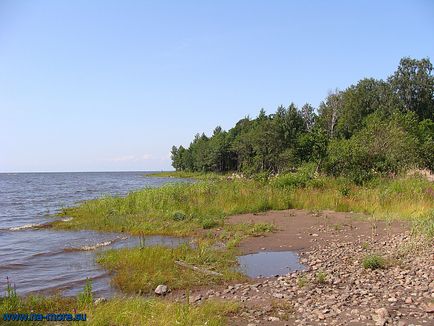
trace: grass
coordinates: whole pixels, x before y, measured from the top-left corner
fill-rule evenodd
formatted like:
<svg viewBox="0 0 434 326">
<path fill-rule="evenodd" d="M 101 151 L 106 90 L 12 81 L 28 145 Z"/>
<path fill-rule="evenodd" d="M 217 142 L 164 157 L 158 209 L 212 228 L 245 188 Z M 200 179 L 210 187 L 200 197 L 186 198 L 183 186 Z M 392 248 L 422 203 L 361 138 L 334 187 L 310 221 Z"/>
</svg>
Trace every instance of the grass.
<svg viewBox="0 0 434 326">
<path fill-rule="evenodd" d="M 325 284 L 327 280 L 327 273 L 326 273 L 323 271 L 318 271 L 315 275 L 315 279 L 317 283 L 321 284 Z"/>
<path fill-rule="evenodd" d="M 274 231 L 274 226 L 266 223 L 244 223 L 232 225 L 228 224 L 219 232 L 212 232 L 205 234 L 192 246 L 185 244 L 175 248 L 156 246 L 110 250 L 102 253 L 97 260 L 102 266 L 115 273 L 112 279 L 113 285 L 126 293 L 150 294 L 160 284 L 164 284 L 173 290 L 190 288 L 203 285 L 219 284 L 230 281 L 239 281 L 244 280 L 245 276 L 238 272 L 236 257 L 238 253 L 236 246 L 243 239 L 248 236 L 258 236 Z M 181 261 L 194 266 L 221 273 L 222 276 L 209 275 L 177 265 L 174 261 Z M 215 245 L 223 243 L 223 249 Z"/>
<path fill-rule="evenodd" d="M 34 312 L 46 314 L 47 313 L 85 313 L 87 316 L 87 322 L 62 322 L 62 324 L 69 325 L 91 325 L 99 326 L 103 325 L 118 326 L 153 325 L 157 326 L 176 325 L 212 325 L 216 326 L 221 325 L 226 325 L 227 317 L 237 312 L 239 307 L 236 303 L 229 301 L 218 301 L 208 300 L 203 304 L 194 306 L 187 303 L 174 302 L 158 299 L 152 299 L 140 297 L 117 297 L 97 305 L 92 304 L 88 305 L 84 308 L 80 308 L 79 303 L 77 298 L 68 298 L 57 296 L 50 297 L 34 296 L 20 298 L 20 308 L 11 311 L 5 304 L 5 298 L 0 298 L 0 316 L 4 313 L 13 313 L 18 312 L 25 313 Z M 10 324 L 17 325 L 27 325 L 54 324 L 51 322 L 10 322 Z"/>
<path fill-rule="evenodd" d="M 78 307 L 83 308 L 90 307 L 93 303 L 92 285 L 92 281 L 89 279 L 87 279 L 84 288 L 82 292 L 78 294 L 77 299 L 77 303 Z"/>
<path fill-rule="evenodd" d="M 386 259 L 381 256 L 382 255 L 374 254 L 369 254 L 364 257 L 362 261 L 362 264 L 365 269 L 369 269 L 373 270 L 378 269 L 382 269 L 386 268 L 387 264 Z"/>
<path fill-rule="evenodd" d="M 232 302 L 208 301 L 198 306 L 193 306 L 183 303 L 176 303 L 159 300 L 148 300 L 140 298 L 126 299 L 115 299 L 96 307 L 94 312 L 90 316 L 90 325 L 153 325 L 157 326 L 176 325 L 209 325 L 213 326 L 226 325 L 226 317 L 234 313 L 238 310 L 238 305 Z"/>
<path fill-rule="evenodd" d="M 155 234 L 180 236 L 195 235 L 199 229 L 207 229 L 223 225 L 225 216 L 242 213 L 266 211 L 272 209 L 285 209 L 290 207 L 288 190 L 277 188 L 251 180 L 241 180 L 225 181 L 220 180 L 216 181 L 204 181 L 191 184 L 169 184 L 159 188 L 145 189 L 131 193 L 125 197 L 106 197 L 99 199 L 85 202 L 75 207 L 63 209 L 62 215 L 73 217 L 70 221 L 61 221 L 54 223 L 52 227 L 72 230 L 83 229 L 90 229 L 102 231 L 126 232 L 137 235 Z"/>
<path fill-rule="evenodd" d="M 307 285 L 309 281 L 308 280 L 307 276 L 303 275 L 297 278 L 297 283 L 298 287 L 302 288 Z"/>
<path fill-rule="evenodd" d="M 173 290 L 191 288 L 197 286 L 224 283 L 222 282 L 229 281 L 243 280 L 245 277 L 235 270 L 236 262 L 234 253 L 230 250 L 217 250 L 212 247 L 212 243 L 204 240 L 199 242 L 196 248 L 192 248 L 186 245 L 173 248 L 158 246 L 139 248 L 128 248 L 117 250 L 110 250 L 99 256 L 98 261 L 102 266 L 115 273 L 112 279 L 112 284 L 126 293 L 145 294 L 151 294 L 156 287 L 160 284 L 164 284 Z M 223 274 L 222 276 L 209 275 L 177 265 L 174 261 L 182 261 L 194 266 L 205 268 Z"/>
<path fill-rule="evenodd" d="M 322 187 L 307 186 L 302 188 L 295 188 L 290 194 L 290 201 L 293 207 L 304 209 L 331 210 L 345 212 L 358 212 L 381 219 L 424 219 L 434 212 L 434 202 L 432 194 L 428 191 L 434 186 L 428 181 L 419 177 L 408 177 L 406 178 L 388 179 L 386 178 L 378 179 L 364 186 L 360 186 L 349 183 L 344 179 L 326 178 Z"/>
<path fill-rule="evenodd" d="M 226 216 L 235 214 L 292 208 L 315 210 L 329 210 L 362 213 L 375 219 L 405 219 L 416 223 L 415 231 L 425 232 L 429 235 L 434 236 L 434 202 L 432 192 L 432 183 L 420 177 L 412 177 L 392 179 L 377 179 L 364 186 L 359 186 L 342 179 L 319 177 L 310 179 L 303 176 L 291 177 L 284 175 L 265 183 L 252 180 L 224 180 L 218 179 L 198 182 L 193 184 L 169 184 L 160 188 L 146 189 L 131 193 L 125 197 L 107 197 L 83 203 L 75 207 L 63 209 L 62 215 L 73 217 L 70 221 L 54 223 L 54 227 L 65 229 L 89 229 L 107 231 L 127 232 L 133 234 L 157 234 L 182 236 L 196 234 L 198 229 L 208 229 L 222 226 Z"/>
</svg>

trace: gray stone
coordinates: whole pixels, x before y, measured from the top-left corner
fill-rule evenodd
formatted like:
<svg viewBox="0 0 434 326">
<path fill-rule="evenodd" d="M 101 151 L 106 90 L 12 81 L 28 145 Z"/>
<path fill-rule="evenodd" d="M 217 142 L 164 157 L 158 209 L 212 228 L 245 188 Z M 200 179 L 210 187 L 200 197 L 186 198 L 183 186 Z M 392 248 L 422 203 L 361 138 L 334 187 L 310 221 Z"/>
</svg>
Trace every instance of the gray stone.
<svg viewBox="0 0 434 326">
<path fill-rule="evenodd" d="M 97 298 L 94 302 L 95 306 L 108 301 L 107 300 L 107 299 L 103 297 L 99 297 L 101 298 Z"/>
<path fill-rule="evenodd" d="M 165 285 L 162 284 L 158 285 L 154 292 L 156 293 L 154 294 L 160 295 L 164 295 L 168 293 L 168 287 Z"/>
</svg>

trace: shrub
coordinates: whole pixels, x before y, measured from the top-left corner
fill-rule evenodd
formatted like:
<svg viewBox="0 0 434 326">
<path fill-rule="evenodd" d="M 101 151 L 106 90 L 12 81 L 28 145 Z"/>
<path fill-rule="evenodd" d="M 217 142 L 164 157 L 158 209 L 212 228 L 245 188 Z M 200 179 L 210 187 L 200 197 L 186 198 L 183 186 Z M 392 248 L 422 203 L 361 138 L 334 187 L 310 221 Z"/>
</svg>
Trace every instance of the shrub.
<svg viewBox="0 0 434 326">
<path fill-rule="evenodd" d="M 350 177 L 352 180 L 359 184 L 363 183 L 377 175 L 382 175 L 395 174 L 412 166 L 418 163 L 418 157 L 417 153 L 418 143 L 417 138 L 407 130 L 401 122 L 404 119 L 412 119 L 405 115 L 397 114 L 388 119 L 383 119 L 380 115 L 372 114 L 366 119 L 366 127 L 356 133 L 349 139 L 344 139 L 334 140 L 329 144 L 328 152 L 329 156 L 325 165 L 327 172 L 334 175 L 342 175 Z"/>
</svg>

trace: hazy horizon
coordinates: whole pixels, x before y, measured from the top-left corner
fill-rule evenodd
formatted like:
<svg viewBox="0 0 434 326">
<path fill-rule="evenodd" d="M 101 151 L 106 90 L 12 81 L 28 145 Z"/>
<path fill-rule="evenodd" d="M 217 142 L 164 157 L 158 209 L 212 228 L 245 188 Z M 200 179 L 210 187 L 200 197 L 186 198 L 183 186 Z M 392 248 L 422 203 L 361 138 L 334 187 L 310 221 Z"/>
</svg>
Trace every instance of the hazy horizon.
<svg viewBox="0 0 434 326">
<path fill-rule="evenodd" d="M 218 124 L 225 130 L 247 115 L 255 117 L 262 107 L 270 114 L 280 105 L 288 106 L 292 102 L 299 106 L 307 102 L 317 107 L 331 89 L 344 89 L 365 77 L 384 79 L 395 71 L 401 57 L 434 58 L 434 19 L 434 3 L 430 1 L 368 1 L 361 3 L 338 1 L 304 3 L 245 1 L 224 1 L 216 3 L 162 1 L 156 3 L 137 1 L 61 1 L 45 0 L 29 2 L 5 0 L 0 3 L 0 173 L 33 172 L 85 172 L 152 171 L 171 170 L 170 151 L 172 145 L 188 146 L 194 134 L 204 132 L 209 135 Z"/>
</svg>

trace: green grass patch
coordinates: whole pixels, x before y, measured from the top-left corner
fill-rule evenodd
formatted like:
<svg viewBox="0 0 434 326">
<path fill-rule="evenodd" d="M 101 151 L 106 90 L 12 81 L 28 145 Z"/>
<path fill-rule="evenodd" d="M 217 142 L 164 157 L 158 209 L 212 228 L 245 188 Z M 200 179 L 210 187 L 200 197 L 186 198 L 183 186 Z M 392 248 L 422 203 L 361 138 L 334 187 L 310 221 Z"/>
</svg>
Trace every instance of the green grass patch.
<svg viewBox="0 0 434 326">
<path fill-rule="evenodd" d="M 126 293 L 150 294 L 160 284 L 165 284 L 172 290 L 191 288 L 197 286 L 223 283 L 229 281 L 241 280 L 245 277 L 235 270 L 236 263 L 235 253 L 229 250 L 217 250 L 213 248 L 212 242 L 201 241 L 193 248 L 187 245 L 183 245 L 176 248 L 171 248 L 160 246 L 156 246 L 140 248 L 130 248 L 105 251 L 97 260 L 102 266 L 115 273 L 112 279 L 113 285 Z M 174 261 L 181 261 L 194 266 L 221 273 L 222 276 L 207 275 L 207 274 L 177 265 Z"/>
<path fill-rule="evenodd" d="M 302 275 L 297 278 L 297 286 L 301 288 L 305 287 L 308 283 L 309 281 L 306 275 Z"/>
<path fill-rule="evenodd" d="M 198 306 L 194 306 L 183 303 L 177 303 L 160 300 L 147 300 L 142 298 L 122 299 L 111 300 L 104 304 L 97 306 L 90 317 L 90 325 L 157 325 L 155 326 L 178 325 L 186 326 L 195 325 L 209 325 L 213 326 L 226 325 L 226 321 L 227 317 L 237 312 L 239 306 L 235 303 L 228 301 L 225 302 L 208 300 L 204 303 Z"/>
<path fill-rule="evenodd" d="M 158 326 L 175 325 L 187 326 L 196 325 L 211 325 L 215 326 L 226 325 L 228 317 L 236 313 L 239 309 L 239 305 L 230 301 L 218 301 L 208 300 L 200 305 L 191 305 L 187 303 L 173 302 L 162 299 L 152 299 L 141 297 L 131 297 L 113 298 L 97 305 L 92 304 L 88 305 L 84 308 L 80 308 L 77 298 L 67 298 L 59 296 L 44 297 L 42 296 L 29 296 L 20 298 L 20 307 L 13 310 L 8 309 L 5 305 L 4 298 L 0 297 L 0 315 L 3 316 L 3 313 L 26 313 L 35 312 L 44 314 L 49 313 L 85 313 L 87 316 L 87 322 L 61 322 L 62 325 L 89 325 L 94 326 L 109 325 L 113 326 L 154 325 Z M 15 325 L 50 325 L 54 322 L 21 322 L 17 321 L 9 323 Z"/>
<path fill-rule="evenodd" d="M 317 283 L 321 284 L 325 284 L 327 280 L 327 273 L 323 271 L 318 271 L 315 275 L 315 279 Z"/>
<path fill-rule="evenodd" d="M 362 264 L 365 269 L 369 269 L 373 270 L 378 269 L 383 269 L 387 267 L 387 260 L 380 255 L 376 254 L 369 254 L 364 257 L 362 261 Z"/>
</svg>

